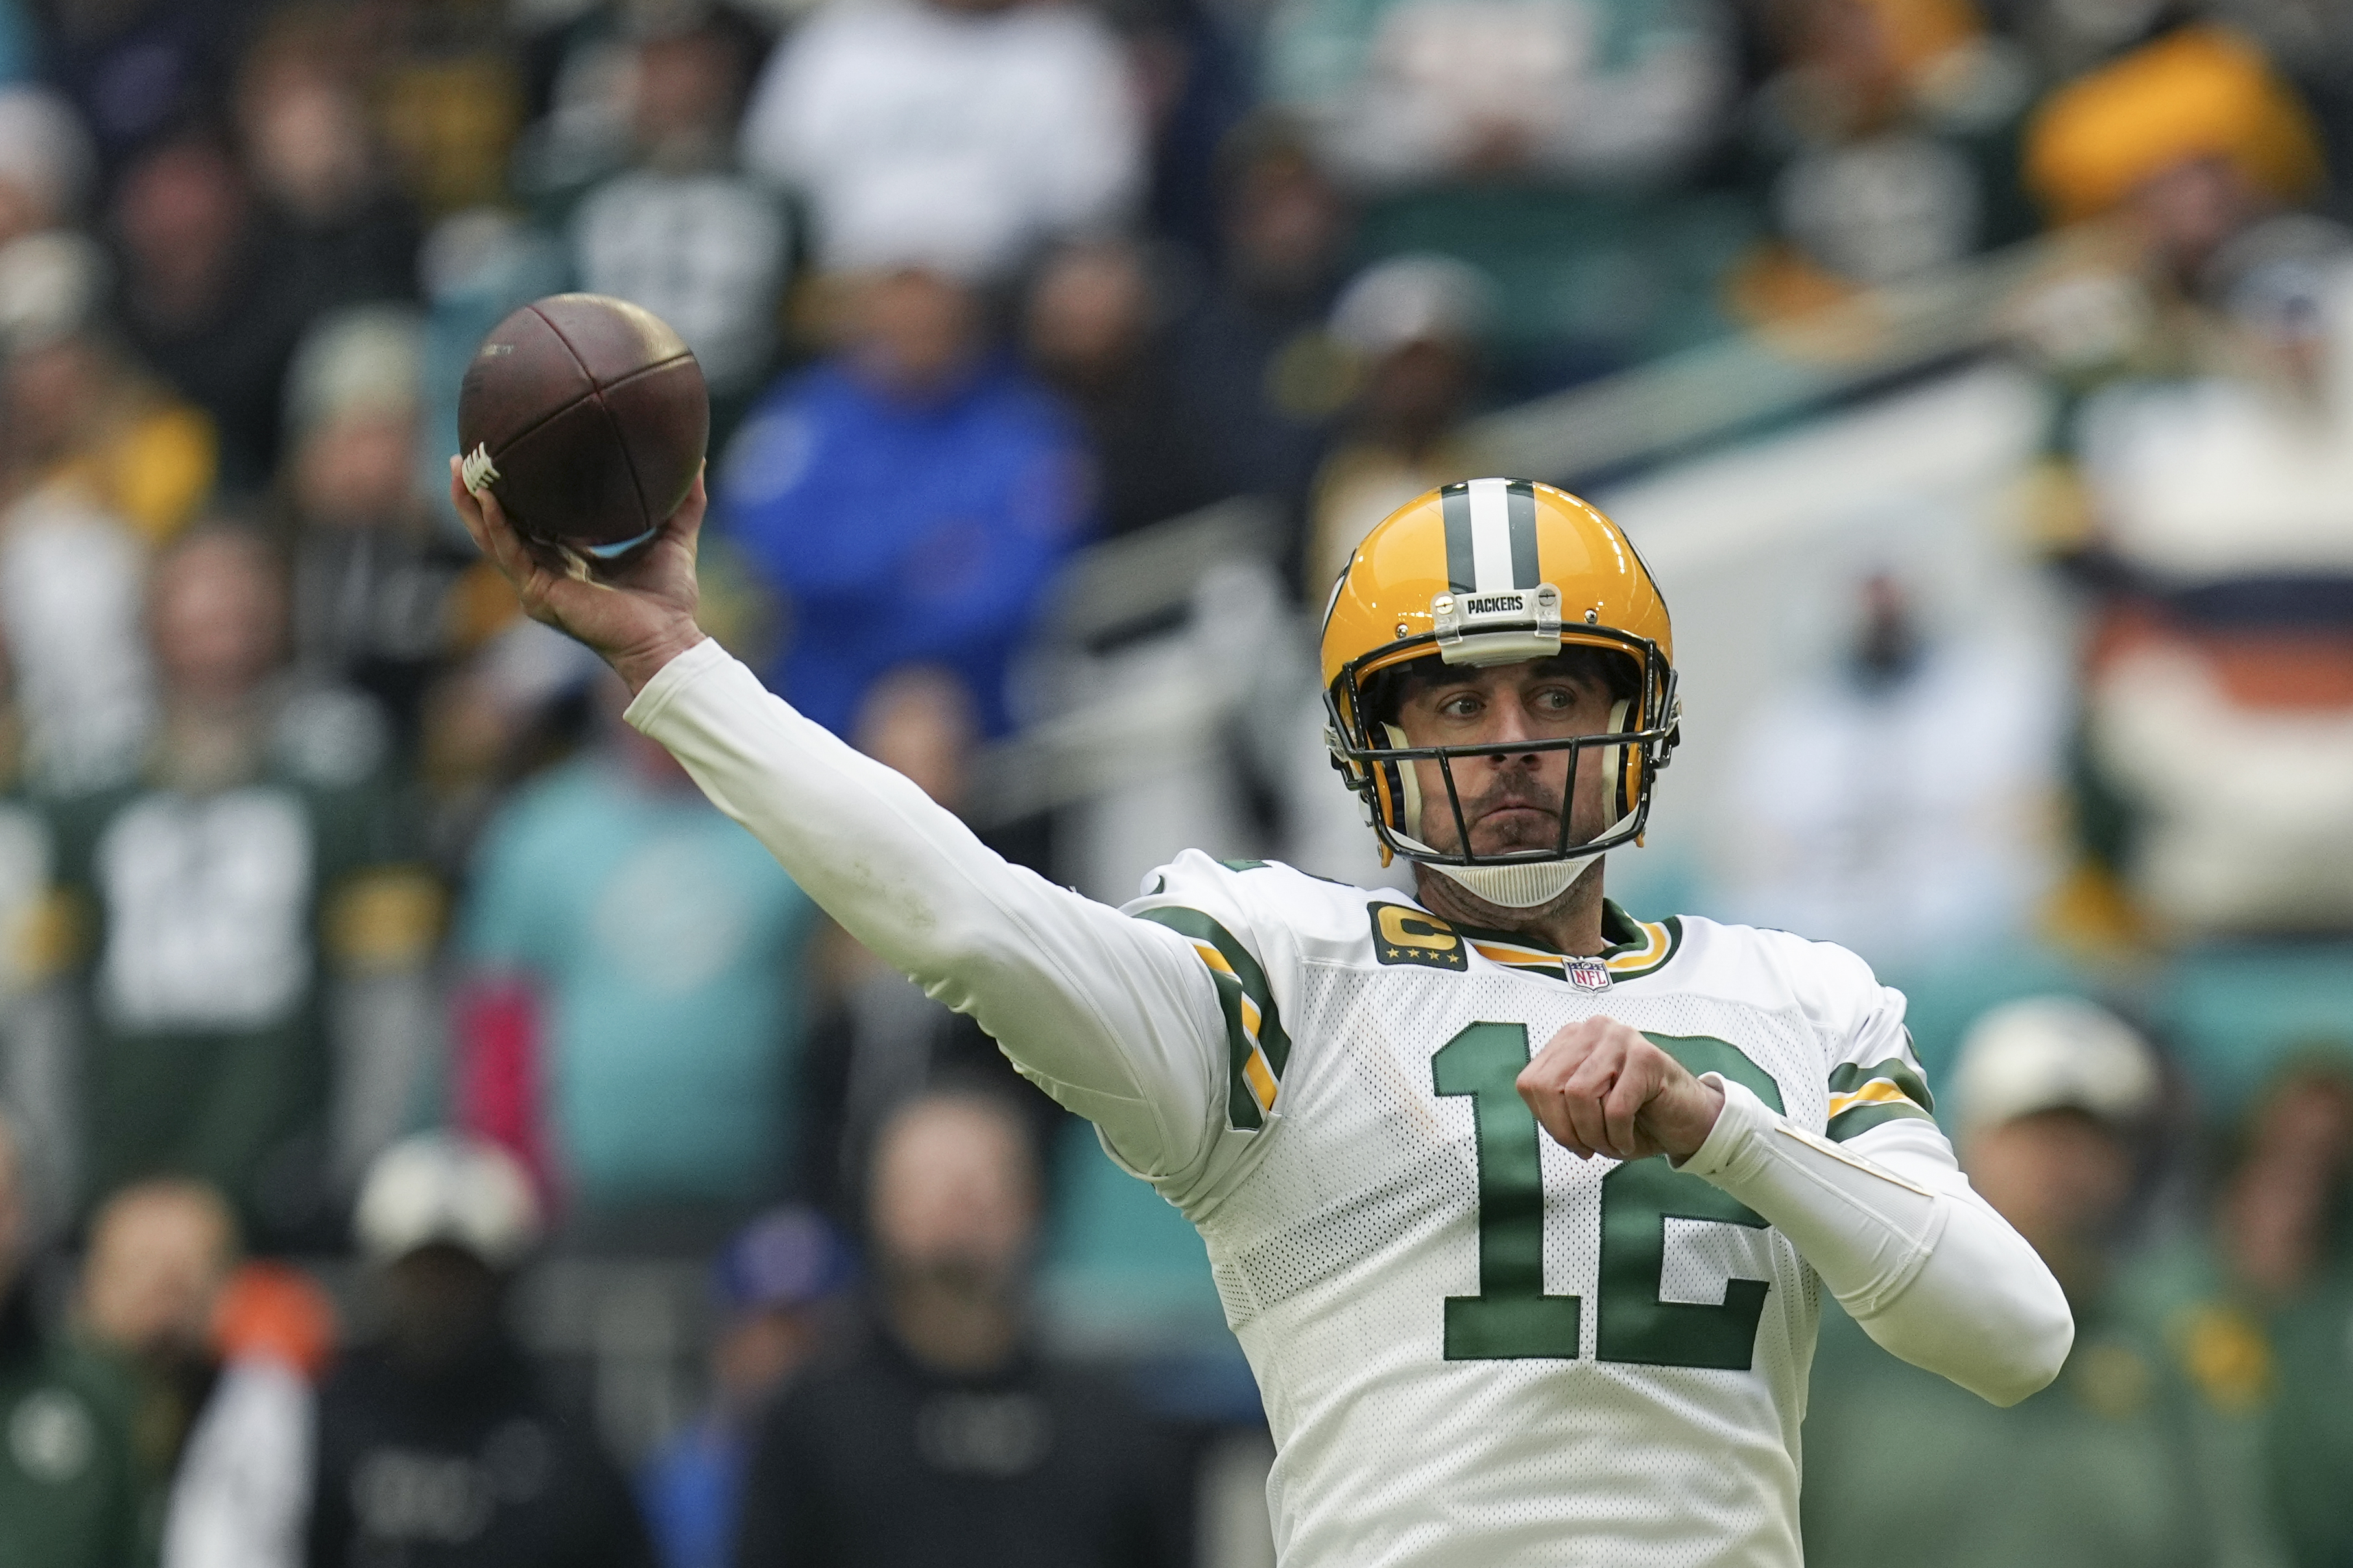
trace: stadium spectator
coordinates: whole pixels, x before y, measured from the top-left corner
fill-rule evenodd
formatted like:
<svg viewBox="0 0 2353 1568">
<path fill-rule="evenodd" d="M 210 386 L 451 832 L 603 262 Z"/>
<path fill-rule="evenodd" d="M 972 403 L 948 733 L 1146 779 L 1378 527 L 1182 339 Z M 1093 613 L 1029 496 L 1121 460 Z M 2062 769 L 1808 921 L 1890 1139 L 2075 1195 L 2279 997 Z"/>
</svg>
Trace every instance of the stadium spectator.
<svg viewBox="0 0 2353 1568">
<path fill-rule="evenodd" d="M 1218 250 L 1218 167 L 1221 145 L 1255 106 L 1254 37 L 1203 0 L 1144 0 L 1113 13 L 1126 46 L 1150 142 L 1149 190 L 1145 226 L 1157 237 L 1198 258 L 1212 258 Z"/>
<path fill-rule="evenodd" d="M 2146 1043 L 2106 1011 L 2073 998 L 2036 997 L 2004 1005 L 1973 1025 L 1950 1080 L 1960 1155 L 1973 1184 L 2042 1254 L 2067 1292 L 2078 1327 L 2075 1345 L 2056 1384 L 2007 1412 L 1947 1394 L 1947 1386 L 1879 1352 L 1843 1314 L 1825 1314 L 1807 1425 L 1806 1561 L 1828 1568 L 1886 1561 L 1885 1524 L 1868 1499 L 1905 1498 L 1905 1561 L 1929 1568 L 2199 1564 L 2211 1563 L 2209 1521 L 2196 1480 L 2195 1410 L 2169 1354 L 2116 1307 L 2111 1285 L 2119 1234 L 2135 1187 L 2159 1088 L 2157 1064 Z"/>
<path fill-rule="evenodd" d="M 1278 500 L 1295 531 L 1328 426 L 1348 399 L 1349 377 L 1324 329 L 1352 221 L 1348 205 L 1293 128 L 1274 117 L 1262 117 L 1234 131 L 1220 158 L 1219 268 L 1209 289 L 1172 336 L 1171 358 L 1218 473 L 1217 489 L 1228 494 L 1261 494 Z"/>
<path fill-rule="evenodd" d="M 1166 293 L 1140 245 L 1125 240 L 1096 240 L 1063 247 L 1046 261 L 1030 285 L 1025 325 L 1026 348 L 1033 366 L 1071 404 L 1092 439 L 1099 484 L 1098 510 L 1104 536 L 1117 536 L 1187 512 L 1221 497 L 1213 457 L 1196 412 L 1186 399 L 1170 356 L 1168 323 L 1161 319 Z"/>
<path fill-rule="evenodd" d="M 142 1535 L 158 1531 L 162 1568 L 297 1568 L 301 1489 L 311 1429 L 310 1386 L 333 1339 L 332 1310 L 316 1283 L 286 1264 L 238 1263 L 237 1224 L 221 1194 L 203 1183 L 164 1177 L 133 1184 L 112 1195 L 93 1220 L 79 1279 L 79 1327 L 85 1339 L 125 1363 L 136 1391 L 135 1454 L 150 1495 L 139 1511 Z"/>
<path fill-rule="evenodd" d="M 389 719 L 404 752 L 415 746 L 424 693 L 462 632 L 459 584 L 473 563 L 434 522 L 417 487 L 422 395 L 422 321 L 412 307 L 381 304 L 354 307 L 321 318 L 305 335 L 288 373 L 285 432 L 287 457 L 281 491 L 292 532 L 292 639 L 297 673 L 308 683 L 347 685 L 376 700 Z"/>
<path fill-rule="evenodd" d="M 202 114 L 220 100 L 233 65 L 231 54 L 242 36 L 236 0 L 110 0 L 101 4 L 42 6 L 44 73 L 75 102 L 95 140 L 109 185 L 129 162 L 191 116 Z"/>
<path fill-rule="evenodd" d="M 409 8 L 375 17 L 360 13 L 360 84 L 400 188 L 428 220 L 502 205 L 508 200 L 514 150 L 528 113 L 538 62 L 528 33 L 546 13 L 513 15 L 494 10 L 427 8 Z"/>
<path fill-rule="evenodd" d="M 2316 194 L 2327 176 L 2310 113 L 2243 36 L 2209 26 L 2174 31 L 2060 88 L 2036 108 L 2028 125 L 2022 174 L 2028 188 L 2059 224 L 2116 215 L 2136 232 L 2166 282 L 2194 291 L 2205 264 L 2255 220 Z"/>
<path fill-rule="evenodd" d="M 2233 1132 L 2220 1184 L 2201 1222 L 2134 1261 L 2118 1280 L 2119 1301 L 2143 1330 L 2174 1354 L 2203 1418 L 2197 1480 L 2211 1521 L 2219 1563 L 2284 1562 L 2283 1521 L 2310 1529 L 2316 1511 L 2284 1488 L 2275 1517 L 2270 1484 L 2275 1463 L 2284 1479 L 2296 1460 L 2265 1455 L 2265 1439 L 2283 1397 L 2306 1418 L 2312 1405 L 2285 1390 L 2309 1382 L 2313 1363 L 2283 1361 L 2282 1327 L 2302 1333 L 2306 1314 L 2331 1294 L 2353 1237 L 2348 1227 L 2347 1177 L 2353 1173 L 2353 1072 L 2340 1048 L 2292 1057 L 2271 1079 Z M 2325 1443 L 2307 1450 L 2298 1442 L 2326 1473 Z M 2324 1383 L 2321 1398 L 2342 1398 Z"/>
<path fill-rule="evenodd" d="M 365 1568 L 386 1562 L 431 1563 L 444 1568 L 652 1568 L 652 1553 L 625 1480 L 581 1423 L 551 1404 L 501 1322 L 508 1283 L 539 1237 L 539 1217 L 525 1173 L 498 1147 L 455 1134 L 426 1134 L 393 1146 L 370 1171 L 355 1213 L 354 1236 L 368 1268 L 367 1292 L 383 1325 L 381 1338 L 346 1352 L 320 1390 L 308 1534 L 309 1568 Z"/>
<path fill-rule="evenodd" d="M 201 1176 L 228 1194 L 258 1245 L 319 1242 L 332 1235 L 338 1193 L 402 1122 L 428 1036 L 423 963 L 438 931 L 438 889 L 412 863 L 404 814 L 380 772 L 386 750 L 383 721 L 367 700 L 345 690 L 294 687 L 284 673 L 285 587 L 280 561 L 258 536 L 221 525 L 187 533 L 158 559 L 147 613 L 163 705 L 142 777 L 61 801 L 56 809 L 58 879 L 90 911 L 80 975 L 89 1016 L 83 1119 L 92 1193 L 155 1173 Z"/>
<path fill-rule="evenodd" d="M 1317 608 L 1367 531 L 1398 506 L 1424 490 L 1484 471 L 1461 427 L 1478 381 L 1481 340 L 1492 305 L 1492 291 L 1480 273 L 1464 264 L 1435 254 L 1405 256 L 1377 264 L 1350 282 L 1333 309 L 1330 334 L 1356 364 L 1359 389 L 1349 426 L 1325 458 L 1315 479 L 1304 563 L 1303 598 Z"/>
<path fill-rule="evenodd" d="M 2269 1343 L 2256 1339 L 2255 1388 L 2228 1412 L 2242 1417 L 2233 1436 L 2260 1436 L 2268 1484 L 2253 1498 L 2233 1497 L 2232 1501 L 2270 1506 L 2272 1519 L 2296 1568 L 2343 1561 L 2353 1549 L 2353 1529 L 2334 1499 L 2353 1462 L 2343 1419 L 2353 1387 L 2343 1346 L 2353 1295 L 2346 1268 L 2353 1237 L 2348 1174 L 2353 1168 L 2353 1079 L 2338 1045 L 2281 1073 L 2253 1131 L 2270 1138 L 2245 1152 L 2248 1179 L 2234 1190 L 2223 1220 L 2240 1275 L 2280 1309 L 2270 1321 Z"/>
<path fill-rule="evenodd" d="M 2346 431 L 2353 430 L 2353 237 L 2308 218 L 2296 235 L 2283 218 L 2234 240 L 2219 260 L 2244 259 L 2209 325 L 2198 374 L 2117 378 L 2084 402 L 2074 425 L 2075 473 L 2094 518 L 2091 542 L 2113 583 L 2086 658 L 2084 792 L 2103 831 L 2094 847 L 2147 919 L 2180 933 L 2353 929 L 2348 805 L 2336 784 L 2353 760 L 2353 631 L 2344 608 L 2353 589 L 2353 506 L 2347 502 Z M 2243 747 L 2275 757 L 2254 793 L 2233 801 L 2228 823 L 2200 794 L 2215 787 L 2217 761 Z"/>
<path fill-rule="evenodd" d="M 1748 125 L 1749 157 L 1770 209 L 1778 241 L 1751 255 L 1731 284 L 1750 319 L 1773 321 L 1960 260 L 1981 248 L 2024 237 L 2034 226 L 2017 180 L 2017 125 L 2029 97 L 2029 68 L 2013 46 L 1987 33 L 1971 0 L 1805 0 L 1780 14 L 1782 68 L 1757 91 Z"/>
<path fill-rule="evenodd" d="M 714 509 L 727 535 L 786 607 L 787 642 L 769 674 L 814 721 L 846 734 L 874 680 L 902 664 L 936 663 L 965 682 L 987 736 L 1009 728 L 1008 666 L 1028 634 L 1046 584 L 1091 520 L 1083 437 L 1065 410 L 993 347 L 976 289 L 928 267 L 907 267 L 861 277 L 849 287 L 842 353 L 770 391 L 739 430 L 722 466 Z"/>
<path fill-rule="evenodd" d="M 968 277 L 1004 277 L 1051 239 L 1113 226 L 1141 195 L 1144 152 L 1138 107 L 1121 46 L 1091 9 L 998 0 L 881 0 L 878 4 L 820 8 L 772 58 L 754 94 L 742 131 L 745 167 L 806 196 L 815 226 L 816 258 L 826 270 L 867 270 L 902 262 L 910 247 Z"/>
<path fill-rule="evenodd" d="M 1339 0 L 1285 0 L 1270 17 L 1267 50 L 1274 96 L 1308 123 L 1327 164 L 1370 186 L 1427 185 L 1465 178 L 1525 175 L 1577 182 L 1641 179 L 1675 172 L 1700 152 L 1715 128 L 1731 68 L 1727 20 L 1711 5 L 1650 0 L 1599 0 L 1552 6 L 1482 5 L 1457 0 L 1438 4 L 1348 4 Z"/>
<path fill-rule="evenodd" d="M 2062 698 L 2048 669 L 2012 637 L 1936 625 L 1919 585 L 1878 571 L 1857 584 L 1844 647 L 1832 668 L 1770 689 L 1743 719 L 1717 832 L 1718 862 L 1728 873 L 1715 900 L 1734 918 L 1778 929 L 1803 930 L 1852 948 L 1885 974 L 1983 962 L 2030 931 L 2058 875 L 2060 854 L 2047 827 L 2061 789 Z"/>
<path fill-rule="evenodd" d="M 340 304 L 416 297 L 418 218 L 394 183 L 368 116 L 350 18 L 329 7 L 283 9 L 265 22 L 239 61 L 233 100 L 239 145 L 269 236 L 272 284 L 303 298 L 313 312 Z"/>
<path fill-rule="evenodd" d="M 7 501 L 0 543 L 0 623 L 18 689 L 26 775 L 49 789 L 80 789 L 116 780 L 131 766 L 151 718 L 151 696 L 138 622 L 144 552 L 139 523 L 159 536 L 176 528 L 210 485 L 210 435 L 204 419 L 147 383 L 120 356 L 94 319 L 104 290 L 104 259 L 91 241 L 70 231 L 50 228 L 0 247 L 0 493 Z"/>
<path fill-rule="evenodd" d="M 1038 1163 L 1018 1114 L 994 1098 L 944 1093 L 908 1102 L 887 1123 L 876 1146 L 868 1213 L 876 1315 L 871 1339 L 840 1364 L 812 1371 L 786 1393 L 764 1426 L 746 1480 L 735 1568 L 913 1568 L 951 1562 L 976 1568 L 1113 1564 L 1171 1568 L 1188 1560 L 1181 1463 L 1112 1386 L 1046 1363 L 1032 1347 L 1025 1300 L 1039 1203 Z"/>
<path fill-rule="evenodd" d="M 468 977 L 459 1008 L 459 1082 L 461 1119 L 525 1156 L 545 1185 L 589 1218 L 675 1205 L 744 1212 L 790 1168 L 794 1071 L 804 1025 L 803 952 L 817 917 L 814 907 L 765 850 L 707 802 L 669 754 L 618 721 L 619 689 L 598 686 L 598 741 L 582 756 L 523 786 L 483 829 L 455 948 Z"/>
<path fill-rule="evenodd" d="M 230 493 L 258 490 L 276 468 L 283 372 L 315 305 L 284 268 L 256 216 L 249 184 L 227 147 L 214 135 L 193 129 L 155 144 L 125 168 L 114 189 L 110 216 L 121 255 L 121 324 L 136 353 L 213 419 L 219 443 L 220 484 Z"/>
<path fill-rule="evenodd" d="M 204 415 L 169 394 L 120 351 L 104 320 L 109 268 L 102 250 L 80 234 L 54 229 L 19 238 L 0 251 L 0 374 L 5 374 L 5 444 L 0 454 L 0 489 L 12 495 L 38 491 L 54 500 L 67 497 L 122 521 L 150 543 L 162 542 L 184 526 L 210 494 L 215 476 L 215 432 Z"/>
<path fill-rule="evenodd" d="M 696 16 L 649 15 L 632 46 L 627 72 L 632 156 L 629 166 L 589 190 L 569 221 L 574 264 L 580 288 L 641 303 L 677 329 L 702 364 L 714 400 L 713 434 L 721 440 L 770 373 L 782 295 L 793 254 L 793 233 L 776 191 L 734 168 L 734 130 L 760 41 L 746 26 L 717 12 Z"/>
<path fill-rule="evenodd" d="M 729 1568 L 752 1428 L 776 1393 L 820 1352 L 839 1298 L 851 1280 L 852 1262 L 848 1248 L 828 1223 L 809 1209 L 795 1206 L 772 1211 L 738 1232 L 713 1264 L 712 1284 L 718 1321 L 709 1354 L 711 1398 L 702 1415 L 662 1445 L 641 1469 L 638 1493 L 664 1568 Z"/>
<path fill-rule="evenodd" d="M 0 247 L 22 236 L 77 222 L 95 175 L 93 153 L 87 133 L 70 105 L 50 89 L 32 85 L 0 86 Z"/>
<path fill-rule="evenodd" d="M 111 1194 L 93 1216 L 79 1282 L 79 1323 L 92 1343 L 121 1356 L 131 1371 L 140 1397 L 135 1434 L 142 1471 L 159 1490 L 175 1472 L 187 1437 L 210 1397 L 220 1371 L 213 1341 L 214 1312 L 237 1259 L 239 1239 L 234 1216 L 217 1191 L 200 1182 L 164 1177 L 132 1184 Z M 161 1506 L 142 1508 L 142 1526 L 160 1524 Z"/>
<path fill-rule="evenodd" d="M 2094 241 L 2032 282 L 2010 310 L 2023 337 L 2067 397 L 2055 427 L 2060 449 L 2066 448 L 2073 402 L 2121 376 L 2199 365 L 2205 356 L 2206 308 L 2220 303 L 2238 270 L 2230 258 L 2237 242 L 2318 194 L 2327 177 L 2316 128 L 2294 92 L 2241 34 L 2202 25 L 2174 30 L 2056 89 L 2031 111 L 2025 125 L 2020 179 L 2054 226 L 2084 226 Z M 2049 490 L 2041 526 L 2054 549 L 2080 548 L 2094 511 L 2063 482 Z"/>
<path fill-rule="evenodd" d="M 1754 225 L 1739 195 L 1693 187 L 1690 175 L 1725 132 L 1736 80 L 1731 9 L 1715 0 L 1588 0 L 1547 5 L 1493 4 L 1486 0 L 1284 0 L 1269 16 L 1263 66 L 1271 100 L 1305 125 L 1323 163 L 1366 201 L 1361 242 L 1373 258 L 1433 249 L 1479 268 L 1500 298 L 1489 348 L 1532 385 L 1556 385 L 1722 332 L 1718 281 Z"/>
<path fill-rule="evenodd" d="M 0 1561 L 54 1568 L 135 1568 L 140 1562 L 141 1477 L 132 1450 L 132 1398 L 114 1369 L 97 1356 L 44 1331 L 35 1317 L 28 1228 L 12 1124 L 0 1113 Z"/>
<path fill-rule="evenodd" d="M 2067 394 L 2039 489 L 2041 534 L 2099 591 L 2087 649 L 2075 813 L 2084 859 L 2064 906 L 2092 936 L 2346 929 L 2353 916 L 2343 889 L 2342 806 L 2331 784 L 2353 739 L 2342 595 L 2353 572 L 2343 541 L 2341 435 L 2349 413 L 2341 364 L 2353 312 L 2353 237 L 2294 208 L 2316 195 L 2326 176 L 2310 113 L 2242 34 L 2199 26 L 2170 33 L 2053 93 L 2031 121 L 2024 174 L 2034 193 L 2059 219 L 2110 218 L 2135 253 L 2076 268 L 2021 311 Z M 2278 757 L 2217 839 L 2209 760 L 2244 746 Z"/>
</svg>

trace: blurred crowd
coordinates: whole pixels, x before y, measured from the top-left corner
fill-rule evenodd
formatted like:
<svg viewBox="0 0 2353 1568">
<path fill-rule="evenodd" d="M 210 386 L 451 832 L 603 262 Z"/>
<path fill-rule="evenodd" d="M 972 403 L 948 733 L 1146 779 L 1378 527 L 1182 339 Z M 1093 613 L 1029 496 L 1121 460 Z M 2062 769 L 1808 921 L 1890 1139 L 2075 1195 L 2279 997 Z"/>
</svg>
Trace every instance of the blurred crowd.
<svg viewBox="0 0 2353 1568">
<path fill-rule="evenodd" d="M 2000 524 L 2064 634 L 2031 655 L 1897 567 L 1841 562 L 1825 655 L 1743 711 L 1704 714 L 1736 752 L 1689 908 L 1847 942 L 1915 994 L 1922 1052 L 1971 1173 L 2067 1283 L 2084 1328 L 2060 1385 L 1998 1414 L 1826 1327 L 1807 1446 L 1813 1559 L 1933 1563 L 2339 1563 L 2353 1540 L 2353 9 L 2329 0 L 0 0 L 0 1564 L 1222 1563 L 1195 1489 L 1209 1433 L 1252 1418 L 1136 1363 L 1074 1360 L 1037 1307 L 1041 1240 L 1108 1167 L 977 1032 L 858 948 L 620 716 L 625 694 L 575 647 L 522 619 L 448 504 L 459 374 L 485 331 L 533 297 L 582 288 L 651 307 L 696 350 L 713 400 L 704 624 L 801 710 L 914 779 L 1015 860 L 1113 899 L 1185 833 L 1348 879 L 1381 876 L 1314 746 L 1312 618 L 1359 538 L 1396 503 L 1489 468 L 1483 415 L 1743 335 L 1805 360 L 1869 339 L 1878 303 L 2002 255 L 2027 256 L 1984 335 L 2046 392 L 2044 429 Z M 544 1259 L 684 1258 L 704 1270 L 702 1410 L 625 1455 L 512 1327 L 512 1287 Z M 1039 743 L 1075 710 L 1128 710 L 1096 749 L 1148 748 L 1198 718 L 1147 702 L 1195 655 L 1239 693 L 1190 771 L 1153 780 Z"/>
</svg>

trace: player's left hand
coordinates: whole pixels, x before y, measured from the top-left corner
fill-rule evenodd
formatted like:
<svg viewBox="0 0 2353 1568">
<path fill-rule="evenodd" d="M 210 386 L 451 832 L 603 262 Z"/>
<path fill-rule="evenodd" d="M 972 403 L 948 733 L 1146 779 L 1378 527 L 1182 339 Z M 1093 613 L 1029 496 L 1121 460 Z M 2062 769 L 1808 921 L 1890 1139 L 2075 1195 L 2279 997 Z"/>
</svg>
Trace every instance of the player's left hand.
<svg viewBox="0 0 2353 1568">
<path fill-rule="evenodd" d="M 1721 1089 L 1700 1080 L 1672 1057 L 1625 1023 L 1597 1016 L 1562 1027 L 1535 1056 L 1516 1079 L 1517 1089 L 1547 1133 L 1580 1159 L 1599 1154 L 1627 1162 L 1662 1153 L 1681 1161 L 1697 1151 L 1711 1131 L 1724 1103 Z"/>
</svg>

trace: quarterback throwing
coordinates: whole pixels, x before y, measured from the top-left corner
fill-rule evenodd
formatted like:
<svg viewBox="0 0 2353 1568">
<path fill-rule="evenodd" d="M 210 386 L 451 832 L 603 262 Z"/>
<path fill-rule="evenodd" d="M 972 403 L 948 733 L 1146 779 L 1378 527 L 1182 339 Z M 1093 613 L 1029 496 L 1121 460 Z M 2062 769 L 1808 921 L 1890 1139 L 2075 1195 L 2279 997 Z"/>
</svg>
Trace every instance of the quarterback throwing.
<svg viewBox="0 0 2353 1568">
<path fill-rule="evenodd" d="M 986 1027 L 1028 1078 L 1097 1126 L 1106 1149 L 1198 1226 L 1229 1321 L 1254 1369 L 1278 1448 L 1269 1503 L 1287 1568 L 1797 1565 L 1800 1424 L 1822 1288 L 1893 1352 L 2005 1405 L 2048 1384 L 2073 1340 L 2065 1298 L 2032 1250 L 1970 1190 L 1935 1121 L 1896 994 L 1841 948 L 1694 918 L 1637 921 L 1603 898 L 1602 856 L 1642 833 L 1654 777 L 1678 741 L 1672 626 L 1661 594 L 1624 532 L 1582 500 L 1544 485 L 1493 478 L 1430 492 L 1371 532 L 1335 584 L 1322 636 L 1329 744 L 1385 852 L 1415 863 L 1419 896 L 1337 885 L 1278 866 L 1184 854 L 1117 911 L 1001 861 L 917 789 L 796 713 L 694 626 L 699 486 L 646 552 L 601 578 L 537 553 L 456 479 L 452 498 L 531 611 L 604 655 L 635 693 L 628 721 L 670 749 L 718 805 L 749 827 L 852 935 Z"/>
</svg>

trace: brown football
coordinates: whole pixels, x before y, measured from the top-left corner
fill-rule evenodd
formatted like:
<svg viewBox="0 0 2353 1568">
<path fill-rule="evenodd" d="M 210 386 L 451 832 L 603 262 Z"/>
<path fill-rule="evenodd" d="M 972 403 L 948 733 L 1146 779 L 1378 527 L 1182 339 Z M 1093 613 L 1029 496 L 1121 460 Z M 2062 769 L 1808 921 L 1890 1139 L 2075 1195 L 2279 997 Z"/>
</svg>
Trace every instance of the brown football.
<svg viewBox="0 0 2353 1568">
<path fill-rule="evenodd" d="M 697 360 L 673 330 L 651 312 L 620 299 L 570 292 L 543 298 L 513 312 L 491 331 L 478 350 L 460 384 L 459 416 L 462 478 L 477 492 L 487 487 L 517 529 L 538 539 L 559 542 L 601 559 L 616 558 L 649 538 L 683 500 L 704 458 L 709 428 L 708 394 Z"/>
</svg>

